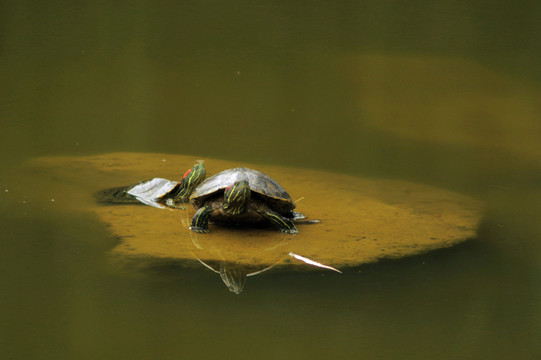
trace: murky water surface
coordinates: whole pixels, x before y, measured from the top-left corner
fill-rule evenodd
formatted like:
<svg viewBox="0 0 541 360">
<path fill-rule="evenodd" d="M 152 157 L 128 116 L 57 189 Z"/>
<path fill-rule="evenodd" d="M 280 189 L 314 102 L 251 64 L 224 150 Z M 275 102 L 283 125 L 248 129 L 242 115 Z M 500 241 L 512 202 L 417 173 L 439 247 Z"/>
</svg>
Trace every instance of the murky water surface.
<svg viewBox="0 0 541 360">
<path fill-rule="evenodd" d="M 448 1 L 431 6 L 393 1 L 292 4 L 207 1 L 194 4 L 138 1 L 125 5 L 90 2 L 47 4 L 10 0 L 2 6 L 0 49 L 0 141 L 2 169 L 0 176 L 0 321 L 0 355 L 7 359 L 163 359 L 223 357 L 273 359 L 373 358 L 384 359 L 529 359 L 541 356 L 541 220 L 541 89 L 540 6 L 525 2 Z M 362 238 L 363 223 L 373 234 L 377 213 L 366 208 L 366 188 L 359 188 L 349 201 L 339 198 L 346 178 L 365 179 L 381 184 L 409 184 L 454 194 L 485 205 L 472 238 L 453 246 L 402 258 L 345 266 L 342 274 L 330 271 L 295 271 L 283 266 L 247 278 L 243 294 L 230 293 L 218 275 L 204 266 L 185 266 L 175 261 L 119 261 L 118 250 L 127 243 L 96 210 L 91 191 L 159 176 L 182 175 L 187 164 L 170 164 L 167 174 L 137 174 L 121 169 L 105 172 L 67 164 L 63 172 L 35 166 L 35 158 L 83 157 L 118 152 L 178 154 L 292 170 L 284 180 L 295 194 L 319 186 L 326 199 L 304 199 L 306 208 L 358 228 L 353 235 Z M 454 221 L 450 207 L 439 203 L 439 222 Z M 344 233 L 322 225 L 329 246 Z M 416 225 L 398 235 L 398 241 L 424 229 Z M 307 171 L 323 175 L 301 184 Z M 392 233 L 384 222 L 378 231 Z M 154 241 L 165 235 L 157 230 Z"/>
</svg>

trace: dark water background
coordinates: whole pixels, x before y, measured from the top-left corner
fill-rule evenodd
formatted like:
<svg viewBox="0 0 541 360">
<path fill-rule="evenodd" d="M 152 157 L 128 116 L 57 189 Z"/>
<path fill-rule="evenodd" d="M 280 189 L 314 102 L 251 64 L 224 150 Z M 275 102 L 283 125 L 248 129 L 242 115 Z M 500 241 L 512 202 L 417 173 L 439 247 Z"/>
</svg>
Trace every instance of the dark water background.
<svg viewBox="0 0 541 360">
<path fill-rule="evenodd" d="M 134 1 L 122 4 L 108 1 L 0 1 L 0 214 L 0 356 L 4 359 L 174 359 L 192 358 L 283 359 L 365 358 L 370 359 L 533 359 L 541 357 L 541 218 L 541 191 L 540 109 L 533 101 L 494 121 L 484 118 L 481 129 L 456 119 L 455 136 L 446 137 L 449 126 L 442 126 L 435 115 L 426 137 L 404 136 L 372 118 L 377 106 L 366 112 L 354 73 L 367 73 L 369 69 L 346 66 L 369 54 L 391 59 L 414 58 L 429 64 L 433 58 L 466 59 L 509 80 L 503 84 L 528 83 L 525 89 L 506 84 L 495 99 L 491 81 L 479 81 L 480 87 L 465 92 L 488 95 L 479 106 L 479 96 L 469 96 L 470 106 L 486 109 L 516 97 L 539 99 L 541 84 L 541 5 L 528 1 L 385 1 L 314 1 L 310 2 L 248 1 Z M 410 180 L 461 192 L 485 201 L 488 207 L 477 238 L 457 247 L 398 261 L 385 261 L 341 274 L 266 273 L 250 280 L 242 296 L 231 295 L 211 271 L 164 268 L 143 272 L 127 272 L 110 265 L 105 254 L 117 242 L 94 217 L 71 213 L 49 202 L 47 188 L 42 198 L 31 199 L 17 186 L 19 165 L 36 156 L 85 155 L 117 151 L 164 152 L 320 169 L 358 175 Z M 395 109 L 395 101 L 384 90 L 379 93 L 386 111 Z M 498 135 L 487 144 L 485 135 L 497 127 Z M 476 80 L 476 71 L 463 72 L 461 76 Z M 391 71 L 386 75 L 393 83 L 396 75 Z"/>
</svg>

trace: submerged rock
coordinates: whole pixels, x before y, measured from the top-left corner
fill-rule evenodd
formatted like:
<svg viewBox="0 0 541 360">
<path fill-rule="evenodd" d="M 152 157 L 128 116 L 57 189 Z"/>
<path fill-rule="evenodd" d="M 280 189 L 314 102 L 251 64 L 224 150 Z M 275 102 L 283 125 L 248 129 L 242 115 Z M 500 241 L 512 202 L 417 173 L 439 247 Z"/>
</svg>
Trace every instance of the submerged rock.
<svg viewBox="0 0 541 360">
<path fill-rule="evenodd" d="M 153 177 L 161 177 L 177 181 L 198 158 L 193 156 L 158 154 L 115 153 L 86 157 L 56 157 L 36 159 L 31 166 L 39 168 L 72 185 L 71 188 L 86 192 L 88 201 L 81 202 L 81 207 L 96 214 L 121 241 L 110 253 L 120 261 L 137 262 L 141 265 L 164 261 L 173 261 L 184 266 L 199 266 L 199 262 L 218 272 L 225 267 L 238 269 L 244 265 L 246 274 L 258 273 L 274 266 L 287 265 L 288 269 L 303 269 L 318 268 L 299 261 L 297 255 L 339 269 L 377 261 L 384 258 L 399 258 L 453 245 L 474 237 L 481 217 L 482 206 L 478 201 L 463 195 L 429 186 L 404 181 L 366 178 L 312 170 L 242 163 L 213 159 L 204 159 L 208 176 L 228 168 L 245 166 L 263 171 L 281 183 L 296 201 L 297 209 L 311 219 L 319 219 L 320 223 L 298 225 L 299 233 L 294 235 L 283 234 L 270 229 L 248 228 L 231 228 L 212 225 L 210 234 L 197 234 L 190 231 L 187 226 L 195 211 L 189 206 L 187 210 L 159 209 L 146 206 L 121 205 L 103 206 L 92 202 L 89 194 L 104 187 L 125 185 Z"/>
</svg>

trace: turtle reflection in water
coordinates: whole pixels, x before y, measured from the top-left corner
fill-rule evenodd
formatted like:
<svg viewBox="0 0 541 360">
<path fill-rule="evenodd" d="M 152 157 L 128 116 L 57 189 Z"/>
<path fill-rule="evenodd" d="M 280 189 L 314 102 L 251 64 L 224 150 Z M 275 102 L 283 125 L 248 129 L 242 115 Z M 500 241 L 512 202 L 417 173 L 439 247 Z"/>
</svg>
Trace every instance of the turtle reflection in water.
<svg viewBox="0 0 541 360">
<path fill-rule="evenodd" d="M 269 176 L 259 171 L 243 167 L 225 170 L 203 181 L 206 175 L 204 165 L 200 162 L 187 172 L 179 183 L 164 179 L 158 178 L 142 182 L 136 185 L 102 190 L 95 194 L 98 201 L 117 203 L 141 203 L 162 208 L 166 206 L 174 208 L 184 207 L 180 204 L 190 201 L 197 211 L 192 220 L 190 228 L 193 232 L 204 233 L 209 232 L 209 220 L 215 223 L 223 225 L 272 225 L 283 233 L 296 234 L 298 231 L 293 222 L 305 219 L 303 214 L 293 211 L 295 204 L 285 189 Z M 316 219 L 304 223 L 316 223 Z"/>
<path fill-rule="evenodd" d="M 193 247 L 189 245 L 191 255 L 207 268 L 218 274 L 228 290 L 236 294 L 240 294 L 244 289 L 247 277 L 255 276 L 273 268 L 276 265 L 284 264 L 287 258 L 294 259 L 294 263 L 304 263 L 310 268 L 316 268 L 334 271 L 338 273 L 342 273 L 342 271 L 331 266 L 323 264 L 314 260 L 300 255 L 291 251 L 290 237 L 276 237 L 272 240 L 267 238 L 256 246 L 247 246 L 246 242 L 240 239 L 241 254 L 235 254 L 232 247 L 238 248 L 238 242 L 233 239 L 229 239 L 236 244 L 220 241 L 216 242 L 206 237 L 200 237 L 196 234 L 192 234 L 190 243 Z M 240 260 L 246 256 L 254 258 L 273 258 L 274 260 L 267 263 L 259 264 L 247 262 Z M 204 259 L 209 257 L 209 254 L 211 259 Z"/>
<path fill-rule="evenodd" d="M 220 277 L 223 282 L 230 291 L 236 294 L 240 294 L 244 289 L 245 283 L 247 277 L 259 274 L 273 267 L 275 265 L 268 266 L 262 269 L 254 270 L 247 266 L 230 262 L 223 261 L 218 264 L 208 263 L 198 259 L 200 263 L 212 271 L 220 275 Z"/>
</svg>

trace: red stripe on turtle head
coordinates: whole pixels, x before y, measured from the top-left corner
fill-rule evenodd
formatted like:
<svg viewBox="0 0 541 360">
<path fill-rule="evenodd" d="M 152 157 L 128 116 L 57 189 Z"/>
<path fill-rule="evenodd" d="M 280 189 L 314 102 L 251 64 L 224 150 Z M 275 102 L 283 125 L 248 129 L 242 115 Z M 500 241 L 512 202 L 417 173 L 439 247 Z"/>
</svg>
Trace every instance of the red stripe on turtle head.
<svg viewBox="0 0 541 360">
<path fill-rule="evenodd" d="M 187 177 L 193 169 L 194 168 L 189 168 L 191 169 L 187 170 L 183 177 L 183 179 Z"/>
</svg>

